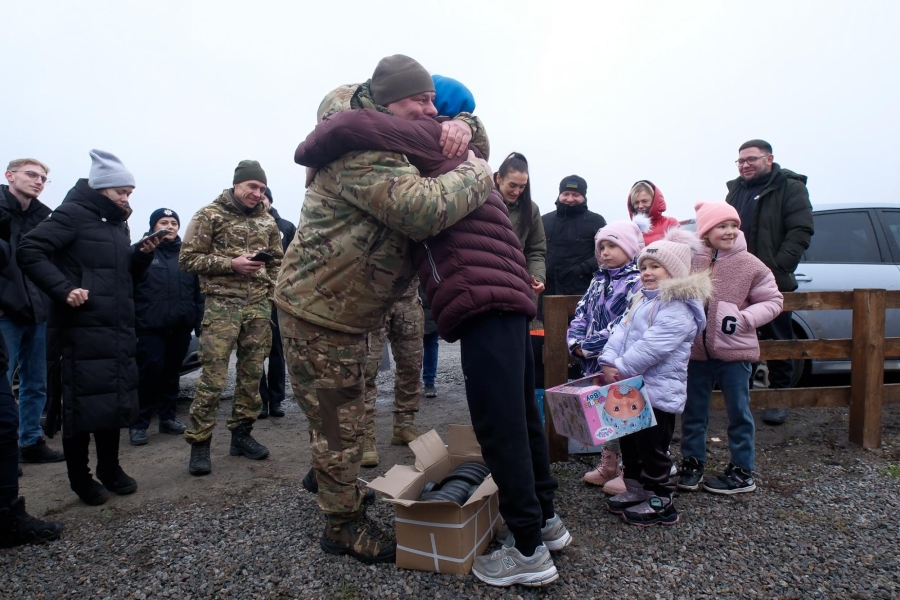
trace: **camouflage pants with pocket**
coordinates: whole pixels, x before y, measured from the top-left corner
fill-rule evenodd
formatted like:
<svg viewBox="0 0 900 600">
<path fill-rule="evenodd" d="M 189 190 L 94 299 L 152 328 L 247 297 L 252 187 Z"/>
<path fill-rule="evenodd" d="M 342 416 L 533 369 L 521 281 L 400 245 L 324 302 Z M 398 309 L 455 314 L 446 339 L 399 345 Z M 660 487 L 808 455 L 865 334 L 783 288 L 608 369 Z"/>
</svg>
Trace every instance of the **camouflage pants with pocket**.
<svg viewBox="0 0 900 600">
<path fill-rule="evenodd" d="M 228 428 L 232 430 L 243 424 L 254 424 L 262 407 L 259 386 L 264 360 L 271 348 L 271 304 L 269 300 L 248 304 L 241 298 L 209 296 L 206 301 L 206 306 L 202 323 L 199 352 L 202 370 L 190 410 L 191 425 L 183 435 L 188 443 L 202 442 L 209 439 L 215 426 L 221 395 L 225 388 L 231 354 L 236 345 L 237 349 L 236 381 L 232 412 L 227 422 Z"/>
<path fill-rule="evenodd" d="M 295 398 L 307 417 L 309 425 L 312 461 L 319 488 L 318 497 L 319 506 L 332 525 L 351 520 L 359 514 L 362 496 L 357 480 L 362 453 L 361 446 L 365 430 L 365 407 L 363 397 L 363 380 L 367 349 L 366 334 L 352 334 L 329 329 L 301 320 L 279 309 L 278 316 L 283 341 L 286 364 Z"/>
<path fill-rule="evenodd" d="M 366 363 L 365 380 L 366 428 L 374 431 L 375 406 L 377 395 L 376 378 L 385 340 L 390 340 L 390 345 L 395 364 L 394 393 L 393 412 L 395 425 L 412 423 L 418 410 L 423 386 L 421 379 L 423 357 L 424 313 L 415 287 L 413 295 L 404 295 L 391 308 L 381 328 L 369 333 L 369 352 Z"/>
</svg>

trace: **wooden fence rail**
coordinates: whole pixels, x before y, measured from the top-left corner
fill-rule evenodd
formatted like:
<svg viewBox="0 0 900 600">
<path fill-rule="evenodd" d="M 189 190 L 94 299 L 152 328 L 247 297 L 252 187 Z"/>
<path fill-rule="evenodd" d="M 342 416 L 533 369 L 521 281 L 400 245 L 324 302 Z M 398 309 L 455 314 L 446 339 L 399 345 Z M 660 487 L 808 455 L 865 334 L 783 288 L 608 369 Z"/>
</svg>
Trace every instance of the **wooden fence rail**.
<svg viewBox="0 0 900 600">
<path fill-rule="evenodd" d="M 880 448 L 882 427 L 882 404 L 887 403 L 900 403 L 900 384 L 884 385 L 884 357 L 900 357 L 900 338 L 885 338 L 885 310 L 900 308 L 900 291 L 877 289 L 856 289 L 851 292 L 797 292 L 784 294 L 784 310 L 852 310 L 852 339 L 832 339 L 777 341 L 760 341 L 761 360 L 826 359 L 851 359 L 851 385 L 835 387 L 751 390 L 751 400 L 754 408 L 796 408 L 800 407 L 849 406 L 849 441 L 866 448 Z M 566 330 L 579 298 L 575 296 L 546 296 L 544 300 L 544 319 L 545 339 L 543 352 L 545 387 L 549 388 L 566 383 L 570 361 L 566 341 Z M 544 402 L 551 461 L 567 460 L 568 455 L 568 439 L 556 433 L 549 410 L 549 402 Z M 724 403 L 720 392 L 714 392 L 712 409 L 724 409 Z"/>
</svg>

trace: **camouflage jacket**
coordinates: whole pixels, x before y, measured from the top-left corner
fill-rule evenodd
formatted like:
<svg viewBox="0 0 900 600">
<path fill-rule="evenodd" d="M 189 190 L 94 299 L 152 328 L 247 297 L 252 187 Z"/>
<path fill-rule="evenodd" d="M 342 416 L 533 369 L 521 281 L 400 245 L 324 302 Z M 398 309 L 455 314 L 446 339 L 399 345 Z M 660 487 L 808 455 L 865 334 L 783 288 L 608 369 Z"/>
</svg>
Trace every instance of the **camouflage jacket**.
<svg viewBox="0 0 900 600">
<path fill-rule="evenodd" d="M 230 188 L 194 215 L 185 231 L 178 263 L 182 270 L 199 275 L 202 292 L 208 295 L 245 298 L 248 304 L 272 297 L 273 289 L 282 260 L 283 254 L 279 231 L 276 223 L 261 203 L 247 216 L 235 205 Z M 232 270 L 231 260 L 239 255 L 266 251 L 276 258 L 252 275 L 241 275 Z"/>
<path fill-rule="evenodd" d="M 380 151 L 351 152 L 322 168 L 308 188 L 301 212 L 298 232 L 288 249 L 275 291 L 275 302 L 280 308 L 302 320 L 331 329 L 353 333 L 365 333 L 379 327 L 388 309 L 407 289 L 416 273 L 412 260 L 410 243 L 433 236 L 462 219 L 485 202 L 492 188 L 491 176 L 480 163 L 464 162 L 454 170 L 435 178 L 424 178 L 402 154 Z M 367 84 L 340 87 L 327 96 L 317 112 L 320 120 L 337 111 L 361 107 L 376 108 L 368 97 Z M 483 126 L 477 132 L 484 137 Z"/>
</svg>

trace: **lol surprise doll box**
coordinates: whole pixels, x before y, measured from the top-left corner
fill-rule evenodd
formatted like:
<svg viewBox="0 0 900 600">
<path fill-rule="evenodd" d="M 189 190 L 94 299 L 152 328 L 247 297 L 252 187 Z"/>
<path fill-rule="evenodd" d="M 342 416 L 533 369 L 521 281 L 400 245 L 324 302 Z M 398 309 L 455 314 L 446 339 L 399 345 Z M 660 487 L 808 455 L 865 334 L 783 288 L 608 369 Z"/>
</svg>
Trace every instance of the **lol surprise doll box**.
<svg viewBox="0 0 900 600">
<path fill-rule="evenodd" d="M 594 446 L 657 424 L 650 404 L 645 396 L 643 378 L 639 376 L 606 385 L 602 375 L 593 375 L 545 390 L 545 400 L 549 405 L 556 433 L 590 446 Z"/>
</svg>

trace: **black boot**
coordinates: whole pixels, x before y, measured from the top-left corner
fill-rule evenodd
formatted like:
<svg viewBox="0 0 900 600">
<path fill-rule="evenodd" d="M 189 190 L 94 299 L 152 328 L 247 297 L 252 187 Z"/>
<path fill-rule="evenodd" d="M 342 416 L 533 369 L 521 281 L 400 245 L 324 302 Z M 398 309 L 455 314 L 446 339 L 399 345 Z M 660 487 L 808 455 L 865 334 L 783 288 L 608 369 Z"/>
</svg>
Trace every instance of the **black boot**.
<svg viewBox="0 0 900 600">
<path fill-rule="evenodd" d="M 70 480 L 70 487 L 86 505 L 97 506 L 104 504 L 107 500 L 109 496 L 109 492 L 106 487 L 89 475 L 85 478 L 80 478 L 74 481 Z"/>
<path fill-rule="evenodd" d="M 257 418 L 260 419 L 267 419 L 269 415 L 269 410 L 268 401 L 264 400 L 262 402 L 262 408 Z"/>
<path fill-rule="evenodd" d="M 233 457 L 242 455 L 254 460 L 260 460 L 269 457 L 269 450 L 254 439 L 251 434 L 252 425 L 242 424 L 232 431 L 230 453 Z"/>
<path fill-rule="evenodd" d="M 316 494 L 318 493 L 318 483 L 314 469 L 311 468 L 301 483 L 304 488 L 311 493 Z M 376 498 L 374 490 L 367 490 L 363 496 L 363 505 L 369 505 L 374 504 Z"/>
<path fill-rule="evenodd" d="M 273 400 L 270 404 L 269 413 L 273 417 L 279 418 L 285 416 L 285 413 L 281 405 L 281 401 L 277 400 Z"/>
<path fill-rule="evenodd" d="M 191 454 L 189 464 L 189 474 L 196 476 L 201 476 L 211 473 L 211 465 L 210 448 L 211 438 L 201 442 L 191 444 Z"/>
<path fill-rule="evenodd" d="M 97 476 L 100 481 L 108 490 L 120 495 L 128 495 L 134 493 L 137 488 L 137 484 L 136 480 L 127 475 L 119 464 L 107 471 L 102 471 L 98 470 Z"/>
<path fill-rule="evenodd" d="M 28 543 L 52 541 L 59 537 L 62 525 L 58 522 L 43 521 L 26 514 L 24 498 L 19 497 L 7 507 L 0 509 L 0 548 L 10 548 Z"/>
</svg>

